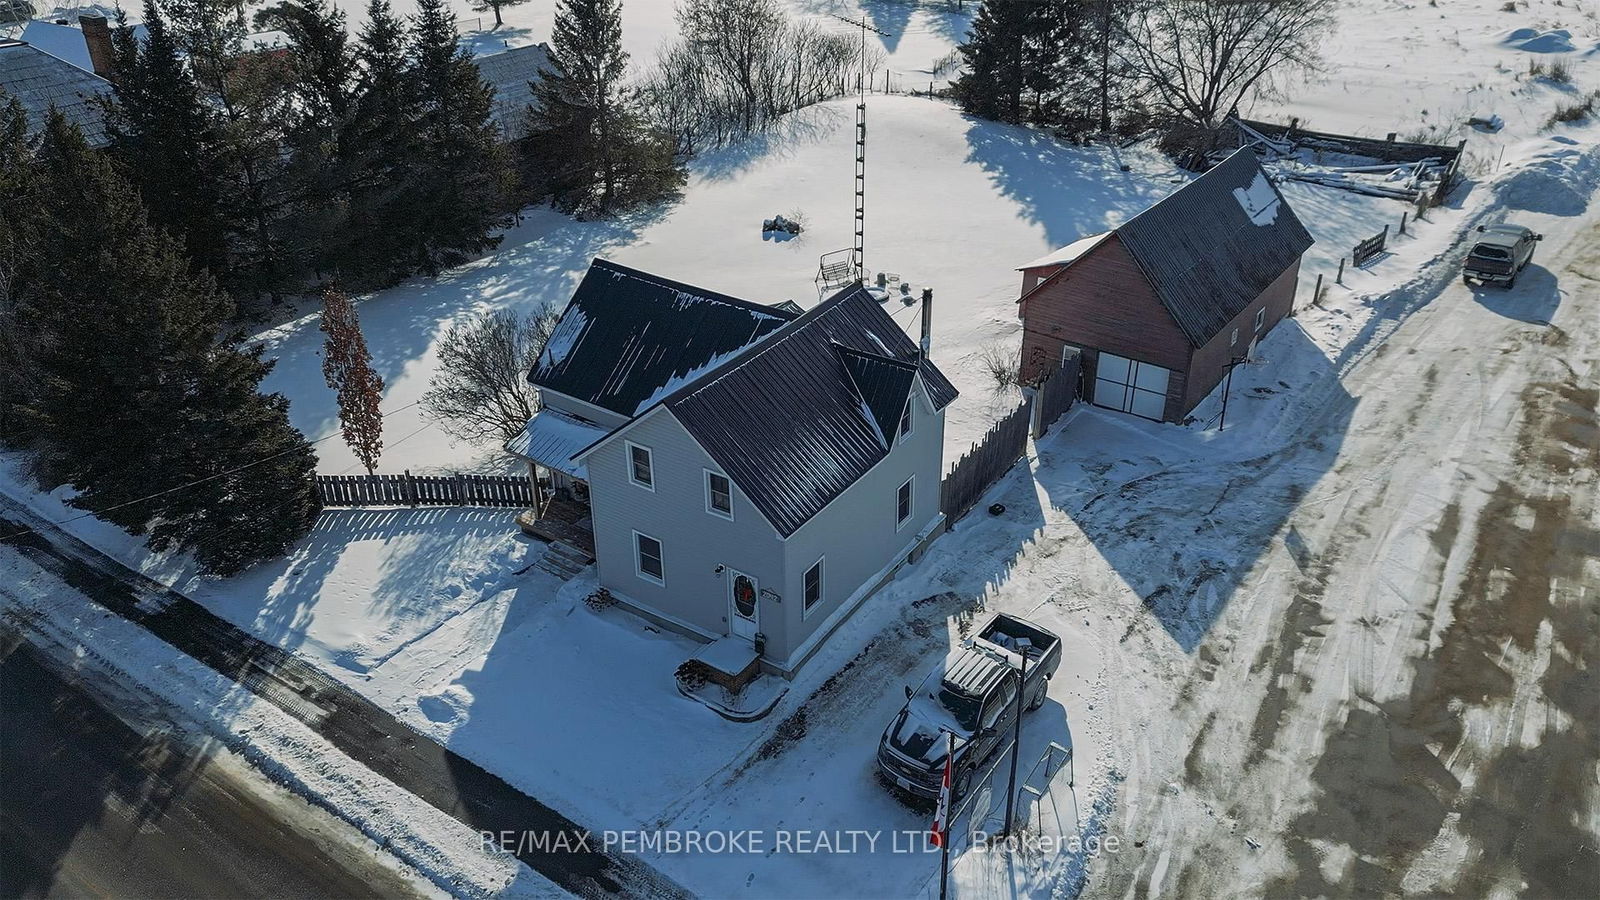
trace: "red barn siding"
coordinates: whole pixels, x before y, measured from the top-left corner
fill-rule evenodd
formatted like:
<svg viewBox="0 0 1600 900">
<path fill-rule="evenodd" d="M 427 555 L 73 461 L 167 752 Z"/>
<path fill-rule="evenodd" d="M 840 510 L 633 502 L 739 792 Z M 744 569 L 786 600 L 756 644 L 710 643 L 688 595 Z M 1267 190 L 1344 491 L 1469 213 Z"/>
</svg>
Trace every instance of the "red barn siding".
<svg viewBox="0 0 1600 900">
<path fill-rule="evenodd" d="M 1167 421 L 1181 421 L 1221 380 L 1230 357 L 1243 354 L 1253 336 L 1263 336 L 1292 310 L 1300 261 L 1290 266 L 1231 322 L 1201 348 L 1193 348 L 1120 240 L 1114 234 L 1053 280 L 1043 283 L 1056 267 L 1023 270 L 1023 299 L 1018 307 L 1023 322 L 1022 373 L 1027 381 L 1036 378 L 1060 357 L 1064 345 L 1083 348 L 1085 387 L 1091 392 L 1098 353 L 1103 351 L 1172 369 L 1164 416 Z M 1268 310 L 1260 333 L 1254 331 L 1253 318 L 1263 306 Z M 1239 329 L 1238 346 L 1229 346 L 1233 328 Z"/>
<path fill-rule="evenodd" d="M 1189 344 L 1120 240 L 1114 235 L 1077 260 L 1067 271 L 1027 296 L 1019 306 L 1024 325 L 1022 366 L 1024 378 L 1033 379 L 1061 356 L 1062 347 L 1069 344 L 1084 349 L 1085 384 L 1091 384 L 1098 351 L 1104 351 L 1174 370 L 1168 386 L 1167 414 L 1170 418 L 1186 397 L 1185 376 L 1189 360 Z"/>
<path fill-rule="evenodd" d="M 1187 380 L 1188 387 L 1182 405 L 1182 412 L 1176 418 L 1180 419 L 1202 401 L 1221 381 L 1226 373 L 1225 365 L 1235 356 L 1244 356 L 1252 338 L 1262 338 L 1279 322 L 1292 311 L 1300 263 L 1297 259 L 1233 320 L 1201 348 L 1194 352 Z M 1254 331 L 1254 316 L 1264 306 L 1267 311 L 1262 330 Z M 1239 334 L 1237 346 L 1230 345 L 1230 338 L 1235 327 Z"/>
</svg>

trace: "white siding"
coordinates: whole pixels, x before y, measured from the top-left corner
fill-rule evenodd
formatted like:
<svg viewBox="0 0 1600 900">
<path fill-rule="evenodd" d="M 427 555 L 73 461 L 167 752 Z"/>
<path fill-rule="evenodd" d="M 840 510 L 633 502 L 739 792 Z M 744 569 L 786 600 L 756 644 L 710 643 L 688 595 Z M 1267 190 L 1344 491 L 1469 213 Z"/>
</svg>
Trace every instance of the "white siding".
<svg viewBox="0 0 1600 900">
<path fill-rule="evenodd" d="M 777 534 L 733 483 L 733 520 L 706 511 L 705 470 L 719 468 L 668 412 L 661 411 L 629 430 L 624 437 L 603 445 L 587 458 L 598 569 L 602 585 L 666 617 L 684 622 L 709 635 L 728 634 L 728 577 L 713 571 L 720 564 L 756 578 L 760 588 L 783 595 L 781 605 L 758 598 L 760 631 L 767 636 L 769 658 L 784 659 L 787 642 L 784 612 L 791 604 L 785 584 L 783 549 Z M 649 583 L 636 575 L 633 540 L 635 530 L 656 538 L 662 542 L 665 586 Z M 655 491 L 632 484 L 626 475 L 626 445 L 631 442 L 651 449 Z"/>
</svg>

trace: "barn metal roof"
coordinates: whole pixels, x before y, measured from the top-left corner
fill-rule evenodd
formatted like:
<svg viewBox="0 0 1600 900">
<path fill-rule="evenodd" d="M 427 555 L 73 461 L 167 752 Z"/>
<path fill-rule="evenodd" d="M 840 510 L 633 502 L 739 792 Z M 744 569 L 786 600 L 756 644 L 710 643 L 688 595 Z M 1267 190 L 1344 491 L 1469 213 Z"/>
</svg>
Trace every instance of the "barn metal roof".
<svg viewBox="0 0 1600 900">
<path fill-rule="evenodd" d="M 1252 149 L 1246 147 L 1114 230 L 1186 336 L 1197 348 L 1213 338 L 1315 242 L 1260 166 Z"/>
<path fill-rule="evenodd" d="M 920 378 L 935 409 L 942 409 L 956 398 L 956 390 L 863 286 L 843 290 L 754 347 L 661 401 L 782 535 L 788 537 L 887 455 L 888 443 L 915 376 Z"/>
<path fill-rule="evenodd" d="M 746 302 L 596 258 L 572 298 L 528 379 L 532 384 L 584 401 L 630 418 L 794 319 L 794 313 Z"/>
<path fill-rule="evenodd" d="M 111 92 L 110 83 L 72 64 L 24 42 L 0 40 L 0 93 L 18 98 L 27 116 L 28 135 L 32 138 L 43 129 L 52 108 L 59 110 L 67 121 L 77 126 L 91 146 L 102 146 L 106 143 L 101 110 L 96 99 Z"/>
</svg>

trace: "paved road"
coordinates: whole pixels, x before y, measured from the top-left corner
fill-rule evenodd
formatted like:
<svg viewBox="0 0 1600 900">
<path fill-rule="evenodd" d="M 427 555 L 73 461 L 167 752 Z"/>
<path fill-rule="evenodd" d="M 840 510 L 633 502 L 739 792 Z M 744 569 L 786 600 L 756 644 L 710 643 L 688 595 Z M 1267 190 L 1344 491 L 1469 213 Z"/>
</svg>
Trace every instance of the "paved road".
<svg viewBox="0 0 1600 900">
<path fill-rule="evenodd" d="M 643 898 L 689 897 L 684 889 L 636 856 L 614 853 L 582 840 L 586 830 L 553 809 L 423 735 L 310 664 L 239 629 L 189 599 L 125 567 L 6 498 L 0 497 L 0 534 L 35 529 L 6 545 L 113 611 L 245 687 L 306 724 L 340 750 L 383 777 L 476 830 L 494 832 L 568 833 L 571 839 L 540 844 L 521 841 L 517 858 L 567 891 L 582 897 L 623 896 Z"/>
<path fill-rule="evenodd" d="M 78 687 L 62 679 L 24 643 L 0 650 L 0 896 L 141 897 L 418 897 L 417 887 L 351 830 L 348 835 L 331 834 L 344 824 L 296 799 L 232 757 L 221 758 L 129 727 Z"/>
</svg>

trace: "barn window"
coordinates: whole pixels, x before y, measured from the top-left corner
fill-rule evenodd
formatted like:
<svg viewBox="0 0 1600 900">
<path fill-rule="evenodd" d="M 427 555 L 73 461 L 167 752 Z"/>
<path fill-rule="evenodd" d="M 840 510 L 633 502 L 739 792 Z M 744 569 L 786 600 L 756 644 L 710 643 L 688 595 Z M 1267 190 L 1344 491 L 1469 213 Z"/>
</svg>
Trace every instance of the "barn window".
<svg viewBox="0 0 1600 900">
<path fill-rule="evenodd" d="M 1230 339 L 1230 346 L 1236 346 L 1238 340 L 1239 332 L 1238 328 L 1233 328 Z"/>
<path fill-rule="evenodd" d="M 1257 311 L 1254 321 L 1254 330 L 1258 332 L 1262 330 L 1264 324 L 1266 311 L 1264 307 Z"/>
</svg>

